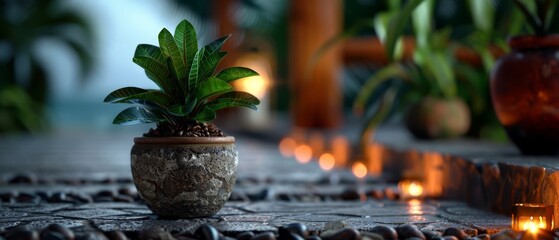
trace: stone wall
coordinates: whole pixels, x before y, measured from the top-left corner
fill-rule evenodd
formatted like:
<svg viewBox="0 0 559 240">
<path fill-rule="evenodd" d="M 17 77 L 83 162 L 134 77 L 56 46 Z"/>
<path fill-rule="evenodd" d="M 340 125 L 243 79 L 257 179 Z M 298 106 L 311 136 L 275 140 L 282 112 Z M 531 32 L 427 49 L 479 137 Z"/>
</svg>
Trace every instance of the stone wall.
<svg viewBox="0 0 559 240">
<path fill-rule="evenodd" d="M 520 155 L 512 145 L 465 140 L 435 141 L 416 141 L 408 137 L 396 134 L 385 134 L 376 139 L 381 143 L 383 174 L 390 180 L 404 179 L 411 176 L 421 178 L 426 186 L 426 192 L 430 197 L 451 200 L 462 200 L 473 206 L 510 215 L 513 203 L 536 203 L 553 204 L 555 208 L 554 215 L 554 222 L 559 222 L 559 157 L 529 157 Z"/>
</svg>

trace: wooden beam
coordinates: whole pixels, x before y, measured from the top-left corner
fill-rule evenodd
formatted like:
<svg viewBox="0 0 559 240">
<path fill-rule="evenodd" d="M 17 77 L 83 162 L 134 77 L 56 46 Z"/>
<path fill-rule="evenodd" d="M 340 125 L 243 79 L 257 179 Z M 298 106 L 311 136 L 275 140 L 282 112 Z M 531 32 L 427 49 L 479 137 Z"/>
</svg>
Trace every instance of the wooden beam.
<svg viewBox="0 0 559 240">
<path fill-rule="evenodd" d="M 341 58 L 339 47 L 332 48 L 315 63 L 311 63 L 313 55 L 322 44 L 339 33 L 341 29 L 343 4 L 342 0 L 290 0 L 289 17 L 289 77 L 291 93 L 291 106 L 294 125 L 299 127 L 314 128 L 337 128 L 341 123 L 343 111 L 342 96 L 339 80 L 339 72 L 341 64 Z"/>
</svg>

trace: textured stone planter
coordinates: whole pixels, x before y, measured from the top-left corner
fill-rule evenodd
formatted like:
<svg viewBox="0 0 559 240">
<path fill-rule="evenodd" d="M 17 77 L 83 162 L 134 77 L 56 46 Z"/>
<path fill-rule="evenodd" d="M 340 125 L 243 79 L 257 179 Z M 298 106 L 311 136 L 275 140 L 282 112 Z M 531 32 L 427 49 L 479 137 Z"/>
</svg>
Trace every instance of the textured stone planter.
<svg viewBox="0 0 559 240">
<path fill-rule="evenodd" d="M 238 161 L 234 137 L 141 137 L 133 139 L 135 143 L 131 152 L 131 165 L 133 180 L 142 198 L 150 209 L 159 216 L 169 218 L 185 218 L 211 216 L 217 213 L 222 207 L 230 195 L 236 180 L 236 173 Z"/>
</svg>

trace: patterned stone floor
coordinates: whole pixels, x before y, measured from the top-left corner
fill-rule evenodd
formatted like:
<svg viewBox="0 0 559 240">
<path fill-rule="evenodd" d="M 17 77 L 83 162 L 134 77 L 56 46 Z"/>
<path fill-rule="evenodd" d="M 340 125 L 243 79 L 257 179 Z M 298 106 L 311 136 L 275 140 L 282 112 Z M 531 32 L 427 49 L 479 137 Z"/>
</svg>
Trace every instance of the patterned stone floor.
<svg viewBox="0 0 559 240">
<path fill-rule="evenodd" d="M 470 234 L 491 233 L 510 226 L 510 217 L 472 208 L 459 201 L 424 200 L 411 202 L 369 197 L 345 201 L 335 198 L 306 198 L 293 200 L 277 198 L 283 194 L 313 193 L 325 195 L 342 195 L 350 189 L 379 189 L 394 187 L 374 179 L 358 181 L 344 170 L 328 173 L 323 172 L 315 162 L 302 165 L 291 159 L 284 158 L 277 152 L 275 144 L 247 138 L 238 138 L 237 144 L 239 153 L 239 181 L 235 191 L 249 195 L 260 194 L 265 196 L 255 199 L 230 201 L 216 216 L 209 218 L 174 220 L 157 219 L 143 204 L 136 202 L 47 203 L 43 201 L 27 203 L 3 201 L 0 207 L 0 230 L 25 225 L 35 228 L 41 228 L 51 223 L 59 223 L 80 232 L 88 229 L 134 231 L 157 225 L 176 231 L 192 231 L 204 223 L 209 223 L 222 232 L 267 231 L 276 231 L 277 227 L 287 223 L 300 222 L 306 224 L 310 231 L 321 232 L 330 229 L 338 229 L 346 226 L 365 231 L 377 225 L 395 226 L 406 223 L 412 223 L 424 229 L 443 230 L 448 227 L 458 227 Z M 86 139 L 82 133 L 28 137 L 20 136 L 0 138 L 0 193 L 27 193 L 46 192 L 50 194 L 58 192 L 93 193 L 109 189 L 113 191 L 124 188 L 134 188 L 130 183 L 129 154 L 133 135 L 126 133 L 100 134 L 90 135 Z M 26 173 L 36 179 L 30 184 L 14 184 L 8 182 L 19 173 Z M 64 182 L 59 179 L 84 179 L 81 183 Z M 330 181 L 334 175 L 337 181 Z"/>
</svg>

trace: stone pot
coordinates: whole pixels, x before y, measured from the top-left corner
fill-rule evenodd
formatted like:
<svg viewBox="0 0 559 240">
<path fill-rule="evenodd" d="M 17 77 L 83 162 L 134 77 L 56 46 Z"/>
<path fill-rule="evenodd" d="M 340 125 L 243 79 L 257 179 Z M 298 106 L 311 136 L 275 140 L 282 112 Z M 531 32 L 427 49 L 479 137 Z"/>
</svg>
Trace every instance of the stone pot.
<svg viewBox="0 0 559 240">
<path fill-rule="evenodd" d="M 405 113 L 404 118 L 405 124 L 407 128 L 416 138 L 421 139 L 451 138 L 461 136 L 467 132 L 470 126 L 470 122 L 471 118 L 469 109 L 465 103 L 460 99 L 439 99 L 431 97 L 426 97 L 409 107 Z"/>
<path fill-rule="evenodd" d="M 528 155 L 557 155 L 559 151 L 559 35 L 537 36 L 526 35 L 511 38 L 508 42 L 512 52 L 504 56 L 497 61 L 491 75 L 491 92 L 493 104 L 497 115 L 500 122 L 505 129 L 509 137 L 522 153 Z"/>
<path fill-rule="evenodd" d="M 221 209 L 231 193 L 235 183 L 238 160 L 234 137 L 139 137 L 134 139 L 134 145 L 131 151 L 131 167 L 133 179 L 140 195 L 148 207 L 157 215 L 167 218 L 186 218 L 210 216 L 215 214 Z"/>
</svg>

